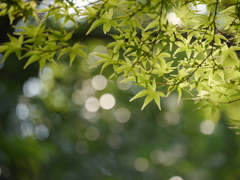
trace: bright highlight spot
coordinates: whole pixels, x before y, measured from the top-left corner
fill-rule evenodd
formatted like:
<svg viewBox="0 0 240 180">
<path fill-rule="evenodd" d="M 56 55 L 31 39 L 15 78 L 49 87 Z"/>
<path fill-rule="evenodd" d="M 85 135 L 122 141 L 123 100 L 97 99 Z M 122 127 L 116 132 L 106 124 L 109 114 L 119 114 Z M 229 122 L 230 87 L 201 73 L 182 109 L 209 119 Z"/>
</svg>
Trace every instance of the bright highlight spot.
<svg viewBox="0 0 240 180">
<path fill-rule="evenodd" d="M 110 109 L 114 107 L 112 106 L 114 106 L 116 101 L 115 100 L 114 96 L 110 94 L 105 94 L 101 96 L 100 101 L 100 106 L 104 109 Z"/>
<path fill-rule="evenodd" d="M 182 180 L 184 179 L 179 176 L 174 176 L 169 179 L 170 180 Z"/>
<path fill-rule="evenodd" d="M 85 109 L 84 107 L 81 112 L 81 115 L 86 119 L 91 122 L 96 122 L 99 118 L 99 113 L 97 112 L 90 112 Z"/>
<path fill-rule="evenodd" d="M 90 79 L 86 80 L 82 83 L 82 89 L 84 93 L 89 94 L 94 94 L 95 92 L 95 90 L 92 86 L 92 80 Z"/>
<path fill-rule="evenodd" d="M 126 83 L 122 82 L 121 84 L 121 81 L 125 79 L 123 78 L 125 77 L 121 76 L 119 77 L 118 77 L 117 81 L 117 85 L 119 89 L 123 90 L 127 90 L 131 87 L 131 83 L 129 82 Z"/>
<path fill-rule="evenodd" d="M 195 10 L 199 11 L 195 13 L 198 14 L 207 14 L 207 6 L 204 4 L 199 4 L 195 6 L 193 5 L 191 5 L 191 9 Z"/>
<path fill-rule="evenodd" d="M 23 137 L 25 137 L 32 136 L 34 133 L 32 124 L 28 122 L 24 121 L 25 122 L 22 122 L 20 127 L 22 132 Z"/>
<path fill-rule="evenodd" d="M 93 88 L 95 88 L 97 90 L 103 90 L 107 85 L 107 80 L 104 76 L 100 75 L 95 76 L 92 80 L 92 84 Z"/>
<path fill-rule="evenodd" d="M 53 79 L 53 72 L 51 68 L 47 67 L 45 67 L 40 75 L 40 78 L 44 80 L 49 80 Z"/>
<path fill-rule="evenodd" d="M 167 15 L 167 19 L 171 24 L 176 25 L 181 23 L 180 17 L 179 19 L 174 12 L 172 12 Z"/>
<path fill-rule="evenodd" d="M 41 84 L 39 79 L 37 78 L 29 78 L 29 80 L 28 81 L 24 83 L 23 90 L 25 96 L 28 97 L 33 97 L 35 96 L 40 92 L 41 88 Z"/>
<path fill-rule="evenodd" d="M 24 104 L 21 104 L 21 103 L 17 105 L 16 110 L 17 117 L 22 120 L 26 119 L 29 115 L 29 111 L 28 107 Z"/>
<path fill-rule="evenodd" d="M 213 121 L 209 120 L 207 120 L 203 121 L 200 125 L 200 129 L 202 133 L 208 135 L 212 134 L 215 128 L 215 123 Z"/>
<path fill-rule="evenodd" d="M 126 108 L 122 107 L 122 108 L 117 109 L 115 113 L 115 117 L 117 121 L 121 123 L 125 123 L 126 122 L 130 119 L 131 115 L 130 111 Z"/>
<path fill-rule="evenodd" d="M 72 94 L 72 101 L 77 105 L 85 104 L 83 103 L 86 101 L 87 97 L 85 93 L 81 90 L 77 89 L 79 90 L 75 90 Z"/>
<path fill-rule="evenodd" d="M 138 157 L 138 158 L 134 160 L 134 168 L 138 171 L 143 172 L 143 171 L 147 170 L 147 169 L 149 165 L 148 160 L 147 159 L 142 157 Z"/>
<path fill-rule="evenodd" d="M 75 6 L 75 8 L 81 9 L 83 9 L 83 7 L 87 6 L 92 3 L 96 2 L 98 0 L 87 0 L 89 1 L 83 0 L 72 0 L 72 2 Z M 75 10 L 74 9 L 74 8 L 69 8 L 68 10 L 70 14 L 76 14 Z"/>
<path fill-rule="evenodd" d="M 86 138 L 91 141 L 94 141 L 98 139 L 100 135 L 99 130 L 95 127 L 90 127 L 86 129 L 85 134 Z"/>
<path fill-rule="evenodd" d="M 93 97 L 89 97 L 86 101 L 85 104 L 85 108 L 90 112 L 94 112 L 98 111 L 99 107 L 100 107 L 99 100 L 97 98 Z"/>
<path fill-rule="evenodd" d="M 169 111 L 171 112 L 165 112 L 164 115 L 164 119 L 166 123 L 166 124 L 170 125 L 174 125 L 178 124 L 180 120 L 180 116 L 178 112 L 173 112 Z"/>
<path fill-rule="evenodd" d="M 44 125 L 42 124 L 35 127 L 35 132 L 36 136 L 39 140 L 43 140 L 47 139 L 49 135 L 49 131 L 47 127 Z"/>
<path fill-rule="evenodd" d="M 166 103 L 168 110 L 173 112 L 174 111 L 179 111 L 183 106 L 182 102 L 180 102 L 182 101 L 178 102 L 178 98 L 177 94 L 170 94 L 168 98 L 166 99 Z"/>
</svg>

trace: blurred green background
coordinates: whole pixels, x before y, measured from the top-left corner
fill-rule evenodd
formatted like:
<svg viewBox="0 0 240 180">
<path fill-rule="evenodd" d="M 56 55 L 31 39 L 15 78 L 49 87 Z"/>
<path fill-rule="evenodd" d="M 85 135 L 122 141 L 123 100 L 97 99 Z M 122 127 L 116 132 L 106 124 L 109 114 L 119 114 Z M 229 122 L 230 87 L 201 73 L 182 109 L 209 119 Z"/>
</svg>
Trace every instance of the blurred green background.
<svg viewBox="0 0 240 180">
<path fill-rule="evenodd" d="M 129 101 L 140 89 L 132 84 L 120 84 L 121 77 L 108 78 L 113 69 L 108 68 L 100 75 L 100 67 L 88 68 L 99 59 L 93 54 L 106 51 L 105 46 L 112 40 L 97 28 L 83 43 L 87 46 L 88 60 L 77 57 L 71 67 L 69 67 L 68 55 L 59 60 L 58 65 L 48 64 L 40 75 L 37 64 L 30 65 L 27 69 L 23 71 L 24 60 L 18 61 L 15 55 L 11 55 L 6 62 L 0 65 L 0 180 L 7 180 L 80 180 L 130 180 L 134 179 L 169 180 L 240 180 L 240 164 L 239 139 L 234 130 L 229 130 L 224 111 L 212 119 L 209 110 L 194 110 L 202 104 L 194 104 L 193 100 L 177 102 L 177 95 L 173 93 L 170 97 L 161 100 L 162 110 L 161 112 L 153 102 L 142 111 L 140 111 L 144 99 L 138 99 L 130 103 Z M 0 17 L 1 32 L 0 37 L 0 43 L 8 41 L 7 34 L 18 30 L 10 27 L 8 17 Z M 86 26 L 83 22 L 75 32 L 73 38 L 75 40 L 80 39 L 85 31 Z M 61 22 L 53 23 L 50 19 L 48 25 L 56 29 L 60 27 Z M 70 32 L 73 28 L 69 23 L 66 27 Z M 229 110 L 236 105 L 229 105 Z"/>
</svg>

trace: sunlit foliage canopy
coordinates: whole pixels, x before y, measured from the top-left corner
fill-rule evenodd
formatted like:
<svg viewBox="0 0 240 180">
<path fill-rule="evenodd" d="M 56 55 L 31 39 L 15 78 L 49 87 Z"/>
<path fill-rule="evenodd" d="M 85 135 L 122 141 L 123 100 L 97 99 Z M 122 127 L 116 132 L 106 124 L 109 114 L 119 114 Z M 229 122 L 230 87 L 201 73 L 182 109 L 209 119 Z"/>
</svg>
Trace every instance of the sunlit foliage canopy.
<svg viewBox="0 0 240 180">
<path fill-rule="evenodd" d="M 113 73 L 111 77 L 122 75 L 125 77 L 123 83 L 130 82 L 143 88 L 131 100 L 142 97 L 146 97 L 142 109 L 153 100 L 161 110 L 160 99 L 167 96 L 176 89 L 180 101 L 183 91 L 188 93 L 194 101 L 205 100 L 204 108 L 212 108 L 212 112 L 219 109 L 220 105 L 234 103 L 240 101 L 240 69 L 238 53 L 240 49 L 240 0 L 201 0 L 197 1 L 183 0 L 179 1 L 173 0 L 113 0 L 91 1 L 80 7 L 75 0 L 57 0 L 53 1 L 47 0 L 2 0 L 0 4 L 0 16 L 8 15 L 12 26 L 19 30 L 9 36 L 9 42 L 1 43 L 0 50 L 4 55 L 1 62 L 6 61 L 10 54 L 15 53 L 19 60 L 26 61 L 25 68 L 31 64 L 39 62 L 40 72 L 48 61 L 56 64 L 64 54 L 69 55 L 70 66 L 78 54 L 87 60 L 87 49 L 82 41 L 95 29 L 101 27 L 104 33 L 112 37 L 113 41 L 106 46 L 107 53 L 94 54 L 102 58 L 93 65 L 93 67 L 100 65 L 103 71 L 107 66 L 113 66 Z M 71 22 L 76 26 L 85 25 L 86 31 L 80 39 L 73 41 L 72 37 L 75 32 L 66 30 L 65 24 Z M 63 20 L 62 26 L 57 29 L 47 25 L 49 17 L 56 21 Z M 14 23 L 21 18 L 26 24 L 16 27 Z M 201 10 L 199 5 L 205 5 L 207 9 Z M 27 23 L 30 19 L 34 20 L 34 23 Z"/>
</svg>

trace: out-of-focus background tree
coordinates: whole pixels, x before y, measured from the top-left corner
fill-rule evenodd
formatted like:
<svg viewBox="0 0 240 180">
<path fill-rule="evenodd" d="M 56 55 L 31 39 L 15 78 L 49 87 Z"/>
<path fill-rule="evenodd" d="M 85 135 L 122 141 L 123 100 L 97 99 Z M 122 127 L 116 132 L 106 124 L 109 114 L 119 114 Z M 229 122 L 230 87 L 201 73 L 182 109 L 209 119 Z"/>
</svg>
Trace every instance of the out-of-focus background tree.
<svg viewBox="0 0 240 180">
<path fill-rule="evenodd" d="M 240 179 L 240 167 L 239 136 L 236 136 L 234 131 L 229 129 L 226 121 L 224 112 L 221 112 L 220 117 L 211 117 L 208 110 L 193 110 L 199 107 L 192 101 L 182 101 L 178 103 L 176 93 L 162 100 L 162 110 L 161 112 L 153 102 L 142 111 L 141 110 L 143 99 L 128 102 L 140 89 L 132 84 L 125 84 L 119 83 L 122 77 L 107 79 L 112 72 L 111 68 L 106 69 L 101 76 L 99 67 L 89 69 L 99 58 L 93 54 L 105 52 L 105 47 L 112 39 L 103 34 L 100 27 L 83 41 L 87 47 L 88 61 L 78 55 L 70 68 L 68 56 L 63 57 L 58 65 L 48 64 L 40 74 L 38 66 L 34 64 L 23 71 L 24 62 L 18 61 L 16 55 L 11 55 L 0 67 L 0 180 L 41 180 L 45 179 L 74 180 L 124 180 L 140 179 L 165 180 L 211 180 L 215 179 L 222 180 L 228 179 L 235 180 Z M 1 33 L 0 38 L 1 43 L 8 40 L 7 34 L 19 30 L 10 28 L 8 17 L 4 16 L 0 18 Z M 80 38 L 86 28 L 83 22 L 75 32 L 72 40 Z M 61 21 L 53 22 L 50 18 L 48 24 L 56 28 L 60 27 Z M 74 30 L 70 23 L 65 26 L 68 31 Z M 23 22 L 16 19 L 16 23 Z M 4 55 L 0 54 L 0 58 Z"/>
</svg>

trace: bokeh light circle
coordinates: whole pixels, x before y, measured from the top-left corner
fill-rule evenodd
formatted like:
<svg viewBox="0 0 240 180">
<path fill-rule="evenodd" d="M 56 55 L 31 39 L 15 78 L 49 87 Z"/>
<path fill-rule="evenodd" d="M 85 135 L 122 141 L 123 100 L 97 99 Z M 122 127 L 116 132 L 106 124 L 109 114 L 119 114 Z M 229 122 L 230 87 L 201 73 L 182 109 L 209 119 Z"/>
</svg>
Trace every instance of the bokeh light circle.
<svg viewBox="0 0 240 180">
<path fill-rule="evenodd" d="M 175 25 L 180 24 L 181 21 L 180 18 L 178 18 L 174 12 L 170 12 L 169 14 L 168 12 L 167 19 L 171 24 Z"/>
<path fill-rule="evenodd" d="M 100 134 L 99 130 L 95 127 L 88 127 L 85 132 L 85 137 L 90 141 L 95 141 L 99 138 Z"/>
<path fill-rule="evenodd" d="M 38 95 L 41 90 L 41 83 L 39 79 L 40 78 L 31 77 L 28 81 L 24 83 L 23 90 L 25 96 L 28 97 L 33 97 L 37 95 Z"/>
<path fill-rule="evenodd" d="M 103 90 L 107 85 L 107 80 L 104 76 L 100 75 L 95 76 L 92 80 L 92 85 L 94 89 L 99 90 Z"/>
<path fill-rule="evenodd" d="M 119 76 L 121 77 L 118 77 L 117 81 L 117 85 L 119 89 L 123 90 L 127 90 L 131 87 L 131 83 L 130 82 L 124 83 L 126 82 L 120 82 L 123 81 L 125 78 L 123 76 Z"/>
<path fill-rule="evenodd" d="M 27 106 L 25 104 L 19 103 L 16 108 L 16 113 L 18 118 L 22 120 L 26 119 L 29 115 L 29 110 Z"/>
<path fill-rule="evenodd" d="M 98 111 L 99 107 L 100 107 L 99 100 L 95 97 L 90 97 L 86 100 L 85 104 L 85 108 L 90 112 L 94 112 Z"/>
<path fill-rule="evenodd" d="M 123 123 L 127 122 L 130 118 L 131 117 L 131 113 L 130 112 L 127 108 L 122 107 L 118 109 L 117 109 L 115 113 L 115 117 L 118 122 Z"/>
<path fill-rule="evenodd" d="M 174 176 L 169 179 L 170 180 L 182 180 L 184 179 L 179 176 Z"/>
<path fill-rule="evenodd" d="M 135 159 L 134 162 L 134 168 L 138 171 L 142 172 L 146 171 L 149 165 L 149 163 L 147 159 L 142 157 L 139 157 Z"/>
<path fill-rule="evenodd" d="M 209 120 L 204 120 L 200 125 L 200 131 L 204 134 L 208 135 L 212 134 L 215 128 L 215 123 L 213 121 Z"/>
<path fill-rule="evenodd" d="M 100 106 L 104 109 L 109 109 L 113 108 L 116 102 L 114 96 L 110 94 L 105 94 L 101 96 L 100 101 Z"/>
<path fill-rule="evenodd" d="M 44 125 L 42 124 L 35 127 L 35 132 L 36 136 L 39 140 L 43 140 L 47 139 L 49 135 L 49 131 L 47 127 Z"/>
</svg>

